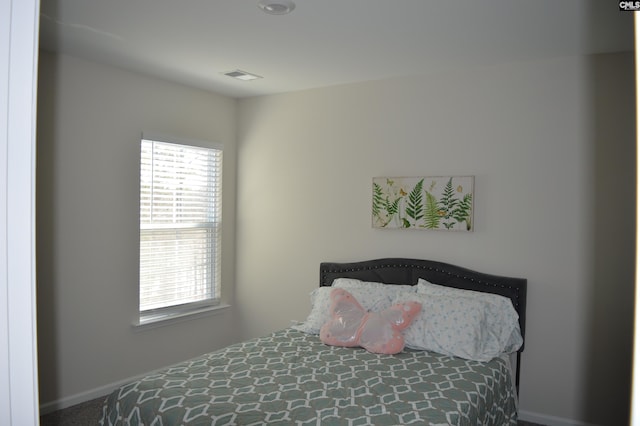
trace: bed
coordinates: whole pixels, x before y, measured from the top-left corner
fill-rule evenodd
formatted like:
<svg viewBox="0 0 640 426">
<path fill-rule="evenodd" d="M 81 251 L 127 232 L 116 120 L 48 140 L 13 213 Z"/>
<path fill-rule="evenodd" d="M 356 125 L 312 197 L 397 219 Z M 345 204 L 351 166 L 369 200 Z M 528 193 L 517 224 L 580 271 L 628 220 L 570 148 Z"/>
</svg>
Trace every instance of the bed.
<svg viewBox="0 0 640 426">
<path fill-rule="evenodd" d="M 523 350 L 526 314 L 526 280 L 487 274 L 445 263 L 427 260 L 390 258 L 348 263 L 323 262 L 320 266 L 320 286 L 312 292 L 312 310 L 304 322 L 269 335 L 230 346 L 155 372 L 115 390 L 105 399 L 101 425 L 372 425 L 424 424 L 441 425 L 517 425 L 517 389 L 519 384 L 520 356 Z M 339 286 L 368 310 L 383 298 L 394 306 L 420 300 L 422 310 L 402 333 L 407 343 L 402 351 L 392 355 L 376 353 L 357 347 L 332 346 L 323 342 L 317 327 L 326 320 L 326 298 L 336 295 Z M 420 339 L 434 331 L 420 327 L 435 323 L 444 323 L 436 338 L 423 343 Z M 476 336 L 474 345 L 461 344 L 474 327 Z M 462 328 L 454 333 L 467 333 L 450 338 L 451 325 Z M 493 344 L 498 335 L 504 335 L 499 347 Z M 428 344 L 442 345 L 433 351 Z"/>
</svg>

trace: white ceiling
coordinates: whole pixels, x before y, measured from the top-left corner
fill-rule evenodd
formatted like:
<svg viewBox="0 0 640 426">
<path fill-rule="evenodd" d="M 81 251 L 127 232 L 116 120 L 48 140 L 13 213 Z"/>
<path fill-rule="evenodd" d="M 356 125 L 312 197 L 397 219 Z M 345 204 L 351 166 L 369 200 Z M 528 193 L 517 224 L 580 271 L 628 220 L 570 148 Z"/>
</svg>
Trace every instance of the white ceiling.
<svg viewBox="0 0 640 426">
<path fill-rule="evenodd" d="M 290 15 L 276 16 L 266 14 L 257 7 L 257 0 L 41 0 L 41 47 L 150 74 L 237 98 L 294 91 L 347 83 L 445 71 L 451 67 L 488 65 L 505 62 L 575 55 L 633 50 L 633 13 L 618 11 L 618 1 L 608 0 L 296 0 L 296 9 Z M 260 75 L 263 79 L 246 82 L 235 80 L 222 74 L 237 69 Z"/>
</svg>

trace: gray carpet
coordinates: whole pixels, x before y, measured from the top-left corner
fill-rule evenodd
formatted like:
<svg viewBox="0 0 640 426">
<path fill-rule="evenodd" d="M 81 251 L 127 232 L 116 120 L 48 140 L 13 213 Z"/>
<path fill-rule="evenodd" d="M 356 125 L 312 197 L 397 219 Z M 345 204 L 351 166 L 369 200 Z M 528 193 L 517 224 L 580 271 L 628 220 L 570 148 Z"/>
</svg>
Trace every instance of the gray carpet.
<svg viewBox="0 0 640 426">
<path fill-rule="evenodd" d="M 61 410 L 41 416 L 40 421 L 40 426 L 80 426 L 97 425 L 102 415 L 102 408 L 105 397 L 95 399 Z"/>
<path fill-rule="evenodd" d="M 61 410 L 42 416 L 41 415 L 40 426 L 80 426 L 97 425 L 101 417 L 103 403 L 105 398 L 104 397 L 89 401 Z M 518 426 L 545 426 L 519 420 Z"/>
</svg>

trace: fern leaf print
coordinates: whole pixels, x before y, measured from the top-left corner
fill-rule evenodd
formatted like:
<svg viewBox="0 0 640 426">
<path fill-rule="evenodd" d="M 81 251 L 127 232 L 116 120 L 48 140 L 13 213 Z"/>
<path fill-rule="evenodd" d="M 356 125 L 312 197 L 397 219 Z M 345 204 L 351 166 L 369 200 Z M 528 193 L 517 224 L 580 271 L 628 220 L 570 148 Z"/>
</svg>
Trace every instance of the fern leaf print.
<svg viewBox="0 0 640 426">
<path fill-rule="evenodd" d="M 473 176 L 437 176 L 435 177 L 382 177 L 373 179 L 372 212 L 373 226 L 377 228 L 453 230 L 472 231 L 473 203 Z"/>
<path fill-rule="evenodd" d="M 453 189 L 452 180 L 452 176 L 448 181 L 443 192 L 440 202 L 441 214 L 444 219 L 442 223 L 446 229 L 451 229 L 455 223 L 455 221 L 452 221 L 452 215 L 459 201 L 455 198 L 455 194 Z"/>
<path fill-rule="evenodd" d="M 373 184 L 373 197 L 372 214 L 374 223 L 383 226 L 385 221 L 382 215 L 384 209 L 386 204 L 383 192 L 381 187 L 375 181 Z"/>
<path fill-rule="evenodd" d="M 429 192 L 425 190 L 426 199 L 425 203 L 424 216 L 424 227 L 428 229 L 438 229 L 440 221 L 441 216 L 439 215 L 438 202 L 435 196 Z"/>
<path fill-rule="evenodd" d="M 408 203 L 406 209 L 407 216 L 413 220 L 413 225 L 417 227 L 417 223 L 423 216 L 423 200 L 422 196 L 424 179 L 421 179 L 414 187 L 408 196 Z"/>
<path fill-rule="evenodd" d="M 464 222 L 467 230 L 471 230 L 471 218 L 472 200 L 472 196 L 470 193 L 464 195 L 462 200 L 458 203 L 452 214 L 453 218 L 459 223 Z"/>
</svg>

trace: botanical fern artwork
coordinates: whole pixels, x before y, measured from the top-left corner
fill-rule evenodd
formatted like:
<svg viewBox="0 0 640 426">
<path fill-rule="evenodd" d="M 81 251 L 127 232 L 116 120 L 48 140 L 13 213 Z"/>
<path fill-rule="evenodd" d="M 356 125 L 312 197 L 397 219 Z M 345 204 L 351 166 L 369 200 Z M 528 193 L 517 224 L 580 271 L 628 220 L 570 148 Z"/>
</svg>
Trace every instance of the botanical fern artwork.
<svg viewBox="0 0 640 426">
<path fill-rule="evenodd" d="M 436 177 L 373 177 L 372 224 L 373 228 L 394 228 L 473 231 L 473 208 L 474 176 L 438 176 Z"/>
</svg>

